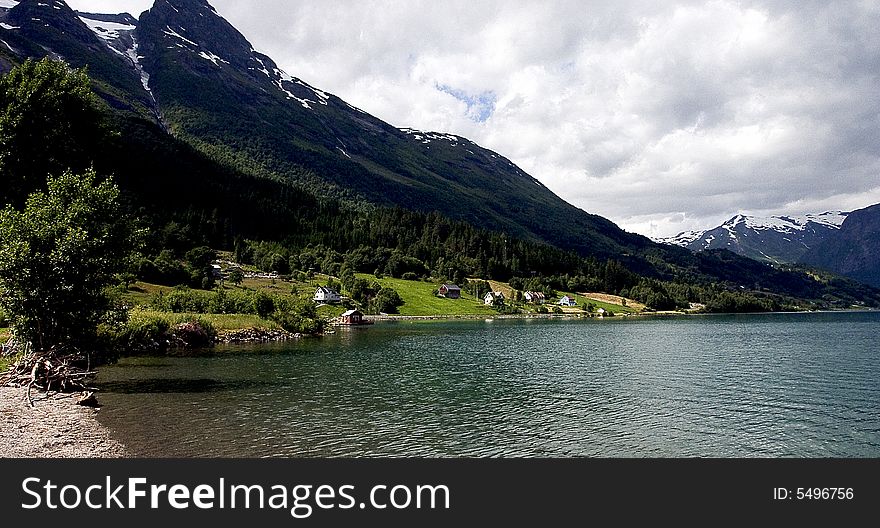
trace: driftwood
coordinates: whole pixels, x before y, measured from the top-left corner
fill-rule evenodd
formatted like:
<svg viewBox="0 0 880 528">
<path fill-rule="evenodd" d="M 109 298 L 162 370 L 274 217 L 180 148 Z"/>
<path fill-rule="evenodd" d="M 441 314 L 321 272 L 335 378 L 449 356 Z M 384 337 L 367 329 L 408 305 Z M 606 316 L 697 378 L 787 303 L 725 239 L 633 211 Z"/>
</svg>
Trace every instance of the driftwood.
<svg viewBox="0 0 880 528">
<path fill-rule="evenodd" d="M 95 390 L 89 388 L 87 384 L 96 374 L 91 368 L 89 355 L 75 351 L 51 350 L 38 352 L 29 351 L 8 370 L 0 375 L 0 385 L 19 387 L 27 387 L 26 396 L 30 405 L 34 405 L 31 393 L 34 388 L 44 391 L 47 395 L 52 392 L 90 392 Z"/>
<path fill-rule="evenodd" d="M 100 407 L 94 392 L 87 391 L 82 393 L 80 397 L 74 402 L 78 405 L 87 407 L 98 408 Z"/>
</svg>

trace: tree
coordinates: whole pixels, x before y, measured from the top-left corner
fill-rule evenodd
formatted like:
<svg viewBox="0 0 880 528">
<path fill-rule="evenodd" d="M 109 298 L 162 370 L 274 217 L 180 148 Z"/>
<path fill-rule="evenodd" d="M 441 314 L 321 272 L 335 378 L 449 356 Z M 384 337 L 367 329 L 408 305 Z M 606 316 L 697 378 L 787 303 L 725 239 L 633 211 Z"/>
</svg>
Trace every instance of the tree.
<svg viewBox="0 0 880 528">
<path fill-rule="evenodd" d="M 235 285 L 240 285 L 243 281 L 245 277 L 244 272 L 239 268 L 233 268 L 228 271 L 227 277 L 229 282 Z M 294 294 L 297 292 L 293 292 Z"/>
<path fill-rule="evenodd" d="M 119 201 L 119 190 L 110 179 L 99 181 L 93 170 L 81 175 L 68 172 L 59 177 L 49 177 L 47 184 L 48 191 L 32 193 L 28 198 L 23 211 L 18 211 L 10 205 L 0 213 L 0 303 L 10 317 L 15 335 L 21 343 L 30 344 L 37 352 L 67 346 L 77 348 L 91 345 L 98 325 L 111 306 L 106 290 L 114 282 L 116 274 L 125 271 L 132 260 L 133 252 L 140 235 L 124 217 Z"/>
<path fill-rule="evenodd" d="M 22 203 L 28 194 L 42 184 L 48 174 L 59 174 L 66 170 L 83 171 L 89 168 L 93 161 L 92 157 L 109 134 L 85 69 L 71 71 L 65 63 L 45 58 L 39 61 L 28 60 L 0 79 L 0 195 L 1 203 Z"/>
<path fill-rule="evenodd" d="M 385 287 L 380 289 L 372 303 L 375 312 L 393 314 L 398 312 L 398 308 L 405 303 L 394 289 Z"/>
<path fill-rule="evenodd" d="M 272 319 L 280 325 L 285 331 L 307 334 L 317 334 L 323 331 L 326 321 L 322 318 L 318 316 L 314 303 L 308 300 L 299 300 L 278 308 L 272 315 Z"/>
<path fill-rule="evenodd" d="M 214 287 L 214 279 L 212 267 L 212 263 L 217 257 L 216 252 L 212 249 L 205 246 L 199 246 L 188 251 L 184 257 L 189 267 L 190 279 L 191 284 L 196 287 L 202 286 L 202 289 L 209 290 Z"/>
</svg>

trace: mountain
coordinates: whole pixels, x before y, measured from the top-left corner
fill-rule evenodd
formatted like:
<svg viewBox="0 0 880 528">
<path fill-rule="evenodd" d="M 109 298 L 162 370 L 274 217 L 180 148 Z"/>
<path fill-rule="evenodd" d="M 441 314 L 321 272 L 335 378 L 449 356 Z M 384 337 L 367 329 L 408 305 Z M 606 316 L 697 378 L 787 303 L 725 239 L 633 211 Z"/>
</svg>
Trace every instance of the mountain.
<svg viewBox="0 0 880 528">
<path fill-rule="evenodd" d="M 858 280 L 876 287 L 880 287 L 880 204 L 850 213 L 837 233 L 806 253 L 802 258 L 802 262 L 829 270 Z"/>
<path fill-rule="evenodd" d="M 281 70 L 203 0 L 159 0 L 137 19 L 127 14 L 76 13 L 60 0 L 0 1 L 0 70 L 5 71 L 29 58 L 53 57 L 75 68 L 87 67 L 95 91 L 106 104 L 110 133 L 101 149 L 85 149 L 98 173 L 114 175 L 132 209 L 152 229 L 151 258 L 166 248 L 179 255 L 200 244 L 233 250 L 233 241 L 254 240 L 261 260 L 278 266 L 338 273 L 343 264 L 369 273 L 381 266 L 424 276 L 429 273 L 494 278 L 557 276 L 560 284 L 618 292 L 632 288 L 680 306 L 730 292 L 719 306 L 783 306 L 797 299 L 818 299 L 844 306 L 869 298 L 877 305 L 880 292 L 865 292 L 844 281 L 829 295 L 828 283 L 793 267 L 776 268 L 723 251 L 695 253 L 621 230 L 610 221 L 571 206 L 503 156 L 456 135 L 396 128 Z M 739 298 L 752 293 L 763 298 L 756 304 Z M 659 280 L 677 284 L 668 292 Z"/>
<path fill-rule="evenodd" d="M 154 121 L 175 137 L 213 159 L 247 168 L 251 173 L 288 180 L 309 193 L 353 203 L 400 207 L 423 212 L 434 212 L 481 227 L 603 258 L 638 252 L 653 245 L 647 238 L 624 232 L 611 222 L 570 205 L 504 157 L 459 136 L 394 127 L 281 70 L 270 58 L 256 51 L 249 41 L 203 0 L 159 0 L 137 19 L 127 14 L 74 13 L 63 0 L 4 2 L 0 30 L 0 66 L 8 67 L 24 58 L 48 56 L 64 60 L 73 67 L 87 66 L 99 94 L 115 109 Z"/>
<path fill-rule="evenodd" d="M 156 113 L 171 132 L 215 157 L 231 157 L 290 179 L 319 194 L 360 202 L 402 207 L 425 212 L 434 211 L 485 228 L 504 231 L 518 237 L 543 241 L 584 254 L 610 256 L 651 246 L 646 238 L 625 232 L 611 222 L 570 205 L 500 154 L 485 149 L 465 138 L 449 134 L 398 129 L 281 70 L 269 57 L 256 51 L 248 40 L 203 0 L 158 0 L 150 10 L 142 14 L 132 34 L 136 48 L 123 51 L 127 43 L 106 39 L 109 46 L 131 57 L 156 103 Z"/>
<path fill-rule="evenodd" d="M 818 214 L 809 214 L 798 216 L 778 216 L 762 217 L 737 215 L 720 226 L 710 230 L 684 232 L 672 237 L 657 239 L 660 243 L 675 245 L 695 251 L 703 251 L 711 249 L 726 249 L 745 257 L 779 263 L 796 263 L 807 253 L 837 233 L 849 214 L 845 212 L 832 211 Z"/>
</svg>

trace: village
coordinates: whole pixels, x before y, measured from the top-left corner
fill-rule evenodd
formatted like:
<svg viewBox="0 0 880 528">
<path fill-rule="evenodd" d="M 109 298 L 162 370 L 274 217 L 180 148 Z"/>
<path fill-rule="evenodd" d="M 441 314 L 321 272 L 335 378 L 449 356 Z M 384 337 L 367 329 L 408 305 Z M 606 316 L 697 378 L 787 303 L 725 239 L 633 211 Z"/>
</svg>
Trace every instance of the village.
<svg viewBox="0 0 880 528">
<path fill-rule="evenodd" d="M 515 315 L 527 316 L 546 315 L 573 315 L 591 317 L 612 317 L 616 315 L 611 306 L 622 314 L 630 314 L 644 308 L 634 301 L 598 294 L 589 295 L 563 294 L 555 298 L 549 298 L 544 292 L 515 290 L 505 283 L 496 282 L 497 289 L 493 289 L 480 296 L 476 296 L 466 293 L 458 284 L 444 283 L 431 293 L 436 298 L 447 302 L 444 310 L 408 315 L 382 313 L 371 316 L 356 308 L 349 309 L 331 320 L 331 324 L 338 326 L 367 326 L 373 324 L 375 319 L 429 317 L 434 318 L 448 316 L 464 317 L 469 314 L 458 313 L 449 302 L 463 302 L 465 306 L 474 308 L 473 316 L 481 316 L 493 313 L 510 316 Z M 314 290 L 313 301 L 320 307 L 340 305 L 350 300 L 334 288 L 320 285 Z M 629 303 L 634 303 L 637 309 L 627 308 Z M 407 281 L 421 285 L 425 283 L 420 281 Z M 609 301 L 618 302 L 612 305 Z"/>
</svg>

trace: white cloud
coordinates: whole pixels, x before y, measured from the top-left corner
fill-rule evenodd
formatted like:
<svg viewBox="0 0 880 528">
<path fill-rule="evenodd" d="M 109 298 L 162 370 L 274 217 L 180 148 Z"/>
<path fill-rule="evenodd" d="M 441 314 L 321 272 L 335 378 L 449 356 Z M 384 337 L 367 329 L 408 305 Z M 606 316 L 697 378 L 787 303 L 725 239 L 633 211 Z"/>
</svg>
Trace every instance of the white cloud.
<svg viewBox="0 0 880 528">
<path fill-rule="evenodd" d="M 851 209 L 880 201 L 877 176 L 880 171 L 880 78 L 880 9 L 873 1 L 789 2 L 716 0 L 668 2 L 631 1 L 360 1 L 318 2 L 275 0 L 252 2 L 214 0 L 219 12 L 286 70 L 395 125 L 461 134 L 510 158 L 568 201 L 644 234 L 667 235 L 695 227 L 710 227 L 739 212 L 798 213 L 823 209 Z M 472 102 L 483 95 L 490 101 L 476 111 Z M 76 8 L 101 3 L 82 0 L 69 2 Z M 129 2 L 113 2 L 116 11 Z"/>
</svg>

